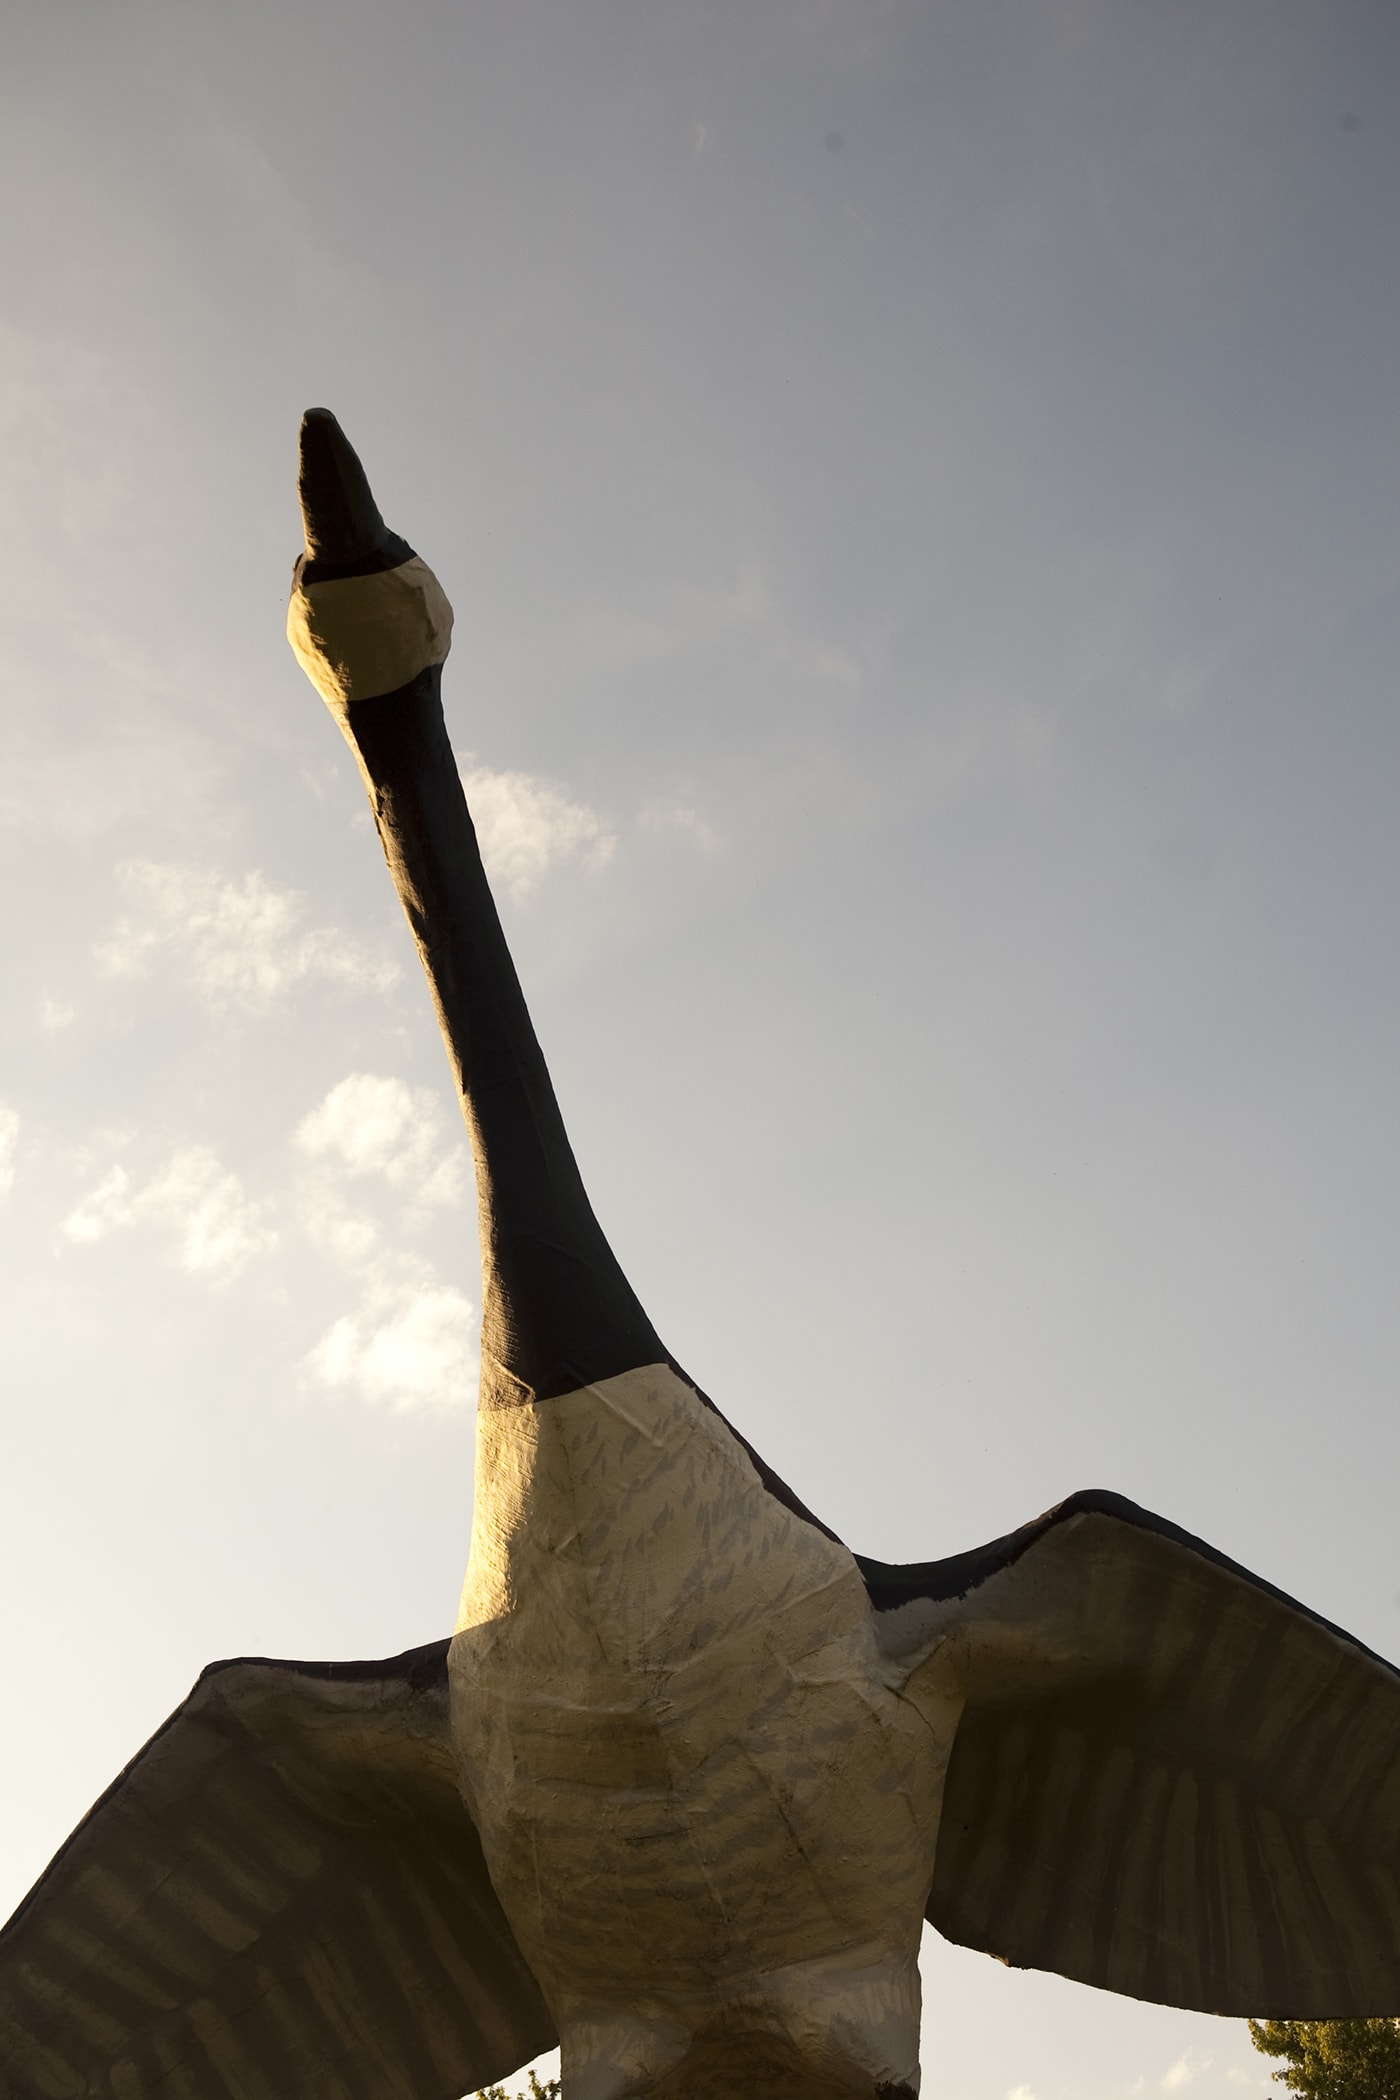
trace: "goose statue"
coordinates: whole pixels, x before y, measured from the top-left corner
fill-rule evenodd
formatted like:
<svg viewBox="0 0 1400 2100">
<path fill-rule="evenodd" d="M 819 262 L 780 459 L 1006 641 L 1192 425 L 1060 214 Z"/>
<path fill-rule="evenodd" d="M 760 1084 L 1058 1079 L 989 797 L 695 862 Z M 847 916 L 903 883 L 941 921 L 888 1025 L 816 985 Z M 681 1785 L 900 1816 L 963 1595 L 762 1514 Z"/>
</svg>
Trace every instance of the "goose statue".
<svg viewBox="0 0 1400 2100">
<path fill-rule="evenodd" d="M 924 1920 L 961 1945 L 1137 1998 L 1224 2014 L 1324 2017 L 1400 2015 L 1400 1673 L 1338 1629 L 1175 1525 L 1109 1492 L 1083 1491 L 1009 1536 L 941 1560 L 899 1567 L 856 1555 L 796 1497 L 670 1355 L 627 1281 L 590 1206 L 488 887 L 440 705 L 452 610 L 430 568 L 382 520 L 358 458 L 329 411 L 311 409 L 302 423 L 300 489 L 305 532 L 287 623 L 293 649 L 351 745 L 433 995 L 476 1160 L 484 1296 L 473 1531 L 455 1633 L 383 1662 L 216 1662 L 80 1824 L 0 1936 L 0 2093 L 4 2100 L 456 2100 L 560 2043 L 565 2100 L 907 2100 L 918 2090 L 918 1947 Z"/>
</svg>

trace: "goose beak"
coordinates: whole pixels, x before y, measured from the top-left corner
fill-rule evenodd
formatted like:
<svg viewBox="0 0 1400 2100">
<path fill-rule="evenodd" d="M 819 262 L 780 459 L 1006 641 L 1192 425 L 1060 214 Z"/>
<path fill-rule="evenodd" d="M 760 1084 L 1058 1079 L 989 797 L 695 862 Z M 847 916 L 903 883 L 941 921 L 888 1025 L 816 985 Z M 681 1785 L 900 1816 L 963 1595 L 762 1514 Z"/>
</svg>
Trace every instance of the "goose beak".
<svg viewBox="0 0 1400 2100">
<path fill-rule="evenodd" d="M 299 495 L 307 560 L 330 567 L 377 565 L 395 546 L 397 536 L 390 533 L 378 508 L 359 458 L 331 410 L 313 406 L 303 416 L 300 431 Z"/>
</svg>

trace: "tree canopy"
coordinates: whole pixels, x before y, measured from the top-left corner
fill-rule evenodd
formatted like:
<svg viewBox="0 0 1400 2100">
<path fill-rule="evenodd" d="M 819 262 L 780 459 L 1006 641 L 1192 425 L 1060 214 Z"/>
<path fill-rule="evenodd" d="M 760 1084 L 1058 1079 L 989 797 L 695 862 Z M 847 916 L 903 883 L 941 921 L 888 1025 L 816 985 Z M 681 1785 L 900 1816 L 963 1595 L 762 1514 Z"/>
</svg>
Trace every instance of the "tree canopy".
<svg viewBox="0 0 1400 2100">
<path fill-rule="evenodd" d="M 1400 2022 L 1391 2018 L 1324 2021 L 1252 2020 L 1248 2023 L 1253 2044 L 1260 2052 L 1283 2061 L 1272 2077 L 1305 2100 L 1400 2100 Z"/>
</svg>

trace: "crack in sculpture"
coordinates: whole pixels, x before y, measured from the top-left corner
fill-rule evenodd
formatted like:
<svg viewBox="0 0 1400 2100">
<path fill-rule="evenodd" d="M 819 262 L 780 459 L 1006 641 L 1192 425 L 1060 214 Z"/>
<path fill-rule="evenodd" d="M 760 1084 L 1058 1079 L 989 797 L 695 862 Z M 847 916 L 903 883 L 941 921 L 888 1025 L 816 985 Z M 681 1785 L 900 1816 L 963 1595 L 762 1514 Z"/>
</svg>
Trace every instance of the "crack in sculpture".
<svg viewBox="0 0 1400 2100">
<path fill-rule="evenodd" d="M 441 710 L 452 611 L 430 569 L 383 522 L 356 456 L 328 411 L 310 410 L 301 427 L 305 551 L 294 577 L 288 636 L 352 747 L 433 994 L 476 1157 L 483 1280 L 482 1376 L 471 1554 L 454 1637 L 381 1663 L 219 1662 L 84 1820 L 0 1936 L 0 2096 L 25 2100 L 457 2100 L 560 2040 L 567 2100 L 896 2100 L 918 2089 L 918 1941 L 924 1918 L 963 1945 L 1145 1999 L 1221 2013 L 1334 2018 L 1400 2012 L 1400 1674 L 1346 1635 L 1188 1534 L 1109 1492 L 1083 1492 L 1007 1538 L 945 1560 L 901 1568 L 853 1555 L 785 1486 L 669 1356 L 622 1272 L 590 1207 L 487 885 Z"/>
</svg>

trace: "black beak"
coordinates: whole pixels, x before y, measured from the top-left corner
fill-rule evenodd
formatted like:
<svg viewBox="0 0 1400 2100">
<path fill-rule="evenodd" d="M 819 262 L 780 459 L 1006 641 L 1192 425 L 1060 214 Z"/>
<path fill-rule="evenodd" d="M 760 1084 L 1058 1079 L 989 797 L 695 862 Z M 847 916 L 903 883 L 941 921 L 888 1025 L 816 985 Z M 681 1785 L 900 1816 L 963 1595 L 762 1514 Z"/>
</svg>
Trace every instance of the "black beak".
<svg viewBox="0 0 1400 2100">
<path fill-rule="evenodd" d="M 306 549 L 302 580 L 307 584 L 388 570 L 411 558 L 412 548 L 386 526 L 359 458 L 330 410 L 314 406 L 303 415 L 300 431 L 299 494 Z"/>
</svg>

